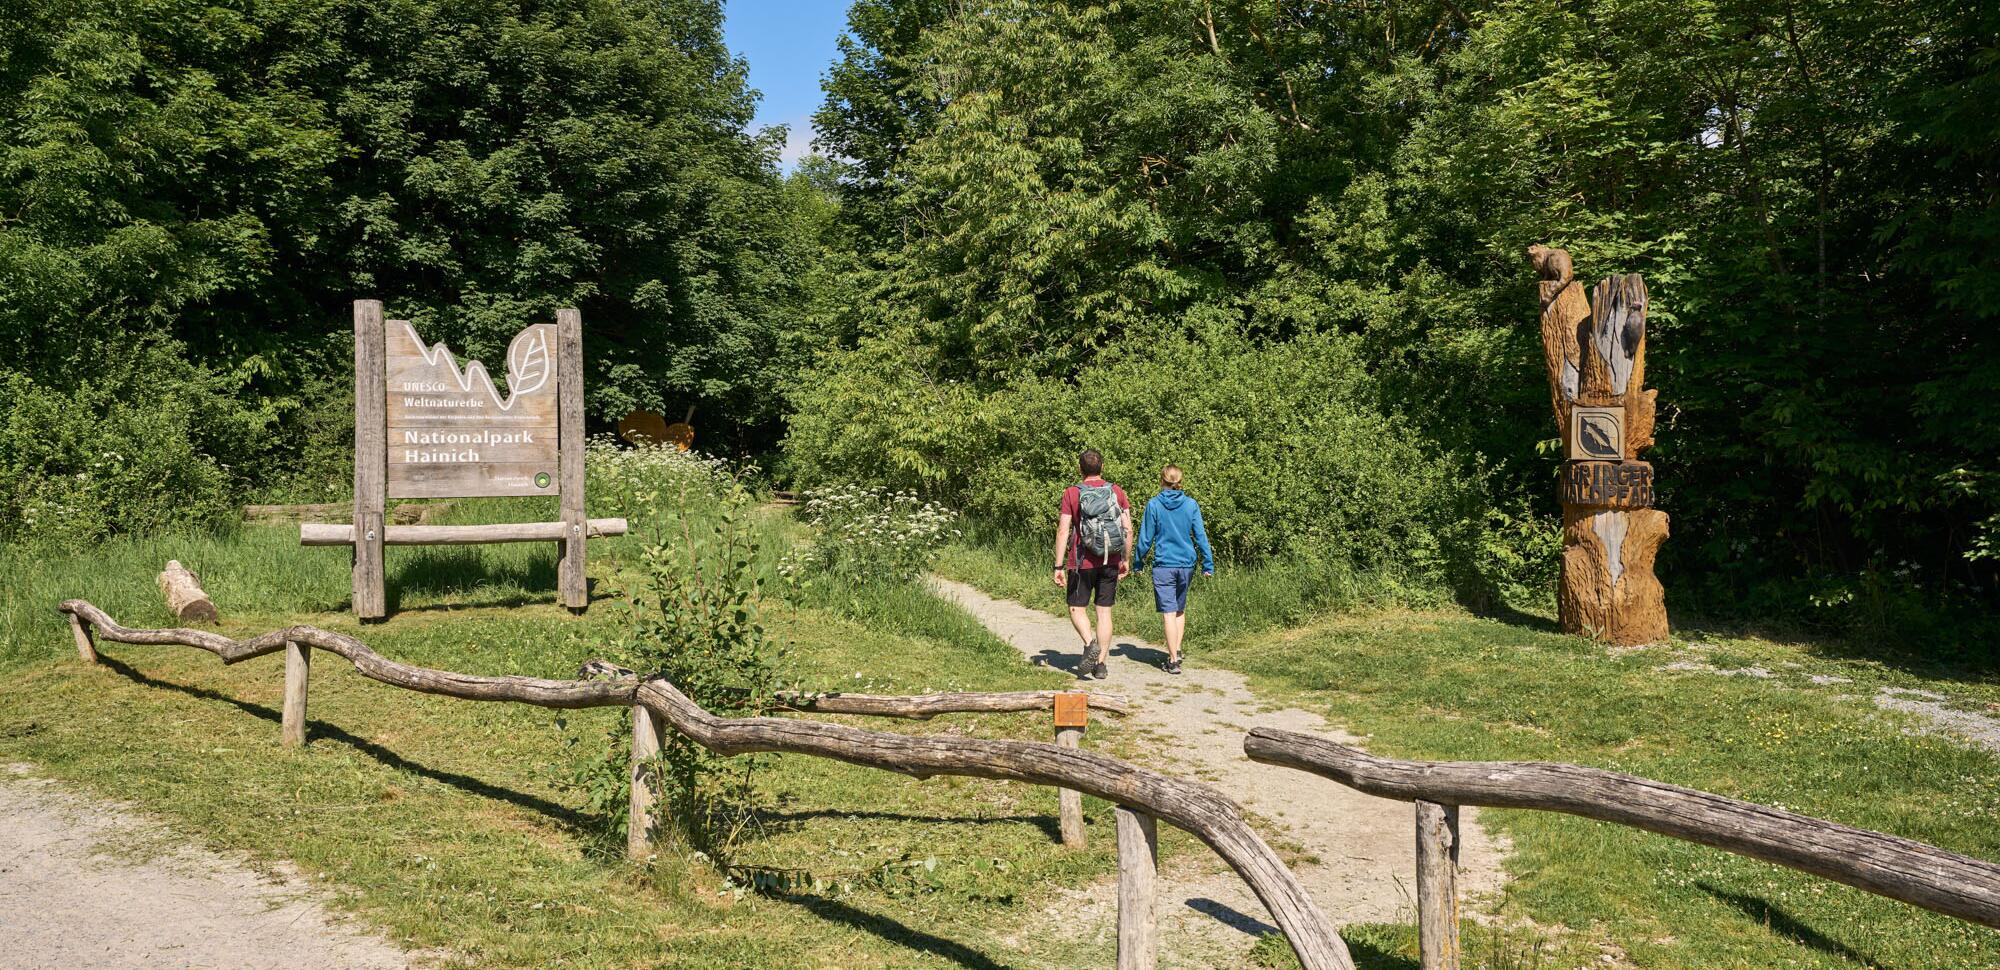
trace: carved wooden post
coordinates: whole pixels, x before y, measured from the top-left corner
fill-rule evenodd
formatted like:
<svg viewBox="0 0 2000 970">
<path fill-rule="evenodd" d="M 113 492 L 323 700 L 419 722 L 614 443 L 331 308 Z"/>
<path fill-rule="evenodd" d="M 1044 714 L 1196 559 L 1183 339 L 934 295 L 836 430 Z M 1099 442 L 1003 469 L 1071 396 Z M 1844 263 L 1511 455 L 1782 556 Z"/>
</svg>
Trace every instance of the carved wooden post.
<svg viewBox="0 0 2000 970">
<path fill-rule="evenodd" d="M 1460 970 L 1459 915 L 1456 881 L 1459 859 L 1458 806 L 1415 800 L 1417 900 L 1421 970 Z"/>
<path fill-rule="evenodd" d="M 1087 725 L 1088 694 L 1070 692 L 1058 694 L 1055 700 L 1054 717 L 1056 727 L 1055 744 L 1067 748 L 1078 748 Z M 1066 788 L 1059 788 L 1059 830 L 1062 843 L 1067 848 L 1082 848 L 1086 844 L 1080 792 Z"/>
<path fill-rule="evenodd" d="M 282 713 L 282 742 L 287 746 L 303 746 L 307 740 L 306 716 L 308 682 L 311 654 L 310 645 L 288 640 L 286 644 L 286 674 Z"/>
<path fill-rule="evenodd" d="M 641 704 L 632 707 L 633 737 L 629 774 L 630 786 L 628 821 L 628 858 L 641 862 L 653 853 L 654 839 L 654 794 L 651 784 L 650 762 L 660 753 L 660 738 L 658 726 L 651 712 Z"/>
<path fill-rule="evenodd" d="M 352 601 L 357 618 L 366 622 L 386 617 L 384 582 L 385 509 L 387 492 L 386 355 L 382 303 L 373 299 L 354 302 L 355 374 L 354 560 Z"/>
<path fill-rule="evenodd" d="M 1644 389 L 1646 287 L 1638 274 L 1605 278 L 1587 300 L 1565 250 L 1534 245 L 1528 253 L 1540 276 L 1541 334 L 1554 411 L 1565 454 L 1561 490 L 1564 519 L 1564 547 L 1558 609 L 1563 630 L 1619 644 L 1641 644 L 1665 639 L 1668 629 L 1663 590 L 1653 572 L 1654 556 L 1669 532 L 1667 514 L 1653 508 L 1653 468 L 1636 455 L 1653 444 L 1656 391 Z"/>
<path fill-rule="evenodd" d="M 579 311 L 565 308 L 557 311 L 558 342 L 557 361 L 558 401 L 558 463 L 561 517 L 566 532 L 559 546 L 559 600 L 573 612 L 583 612 L 589 603 L 586 570 L 587 527 L 585 506 L 584 427 L 581 320 Z"/>
<path fill-rule="evenodd" d="M 1157 821 L 1150 815 L 1120 806 L 1116 810 L 1119 873 L 1117 970 L 1152 970 L 1155 966 L 1155 895 L 1157 852 Z"/>
</svg>

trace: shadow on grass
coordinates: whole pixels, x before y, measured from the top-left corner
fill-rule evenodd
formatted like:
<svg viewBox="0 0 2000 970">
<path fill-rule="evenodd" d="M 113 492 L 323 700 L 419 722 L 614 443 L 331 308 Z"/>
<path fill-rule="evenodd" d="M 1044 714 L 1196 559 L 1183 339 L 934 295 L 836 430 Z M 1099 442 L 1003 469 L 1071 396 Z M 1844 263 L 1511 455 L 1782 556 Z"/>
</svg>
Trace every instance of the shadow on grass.
<svg viewBox="0 0 2000 970">
<path fill-rule="evenodd" d="M 1764 899 L 1727 890 L 1706 882 L 1696 882 L 1696 888 L 1737 909 L 1756 923 L 1776 934 L 1807 948 L 1862 966 L 1877 966 L 1875 960 L 1823 934 L 1782 908 Z"/>
<path fill-rule="evenodd" d="M 816 896 L 769 894 L 766 898 L 795 905 L 823 919 L 844 924 L 869 933 L 883 940 L 948 961 L 953 965 L 981 970 L 1002 970 L 1007 965 L 996 962 L 985 954 L 963 944 L 915 929 L 895 919 L 876 913 L 871 913 L 832 899 Z"/>
<path fill-rule="evenodd" d="M 1555 619 L 1519 610 L 1496 599 L 1481 606 L 1466 606 L 1468 612 L 1477 617 L 1508 625 L 1543 633 L 1561 633 L 1561 627 Z"/>
<path fill-rule="evenodd" d="M 1913 622 L 1871 634 L 1862 630 L 1842 629 L 1832 624 L 1809 624 L 1781 617 L 1747 618 L 1697 605 L 1674 612 L 1673 633 L 1691 641 L 1722 639 L 1757 639 L 1801 647 L 1813 656 L 1836 661 L 1859 661 L 1878 664 L 1927 680 L 1950 681 L 1976 685 L 1993 683 L 2000 668 L 2000 623 L 1990 615 L 1976 618 L 1950 617 Z"/>
<path fill-rule="evenodd" d="M 477 604 L 488 606 L 515 606 L 540 601 L 554 593 L 557 581 L 557 558 L 550 552 L 533 552 L 524 559 L 488 556 L 477 546 L 425 549 L 398 562 L 386 582 L 385 594 L 390 611 L 402 610 L 404 597 L 413 594 L 462 596 L 487 590 L 499 594 L 495 599 Z"/>
<path fill-rule="evenodd" d="M 584 814 L 562 805 L 465 775 L 436 769 L 408 759 L 385 747 L 357 736 L 326 722 L 308 719 L 309 743 L 335 742 L 349 746 L 391 769 L 405 771 L 476 796 L 502 801 L 542 815 L 573 830 L 587 832 L 592 830 L 591 819 Z M 276 725 L 283 721 L 280 713 L 264 706 L 239 700 L 212 690 L 159 679 L 148 675 L 114 658 L 100 654 L 99 663 L 140 685 L 178 692 L 194 698 L 226 703 L 245 713 Z"/>
<path fill-rule="evenodd" d="M 1028 824 L 1042 830 L 1052 842 L 1060 842 L 1059 824 L 1056 819 L 1046 815 L 1016 815 L 981 817 L 925 815 L 867 810 L 854 811 L 834 809 L 818 809 L 792 812 L 777 811 L 761 813 L 760 818 L 777 826 L 794 827 L 813 820 L 852 820 L 902 822 L 925 824 Z"/>
</svg>

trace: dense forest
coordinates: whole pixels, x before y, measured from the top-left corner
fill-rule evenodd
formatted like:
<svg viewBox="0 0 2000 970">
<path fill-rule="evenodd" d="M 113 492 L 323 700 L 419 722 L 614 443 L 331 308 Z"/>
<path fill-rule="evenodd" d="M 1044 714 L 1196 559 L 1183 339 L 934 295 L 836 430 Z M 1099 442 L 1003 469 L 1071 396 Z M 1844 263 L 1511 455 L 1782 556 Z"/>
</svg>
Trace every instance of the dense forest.
<svg viewBox="0 0 2000 970">
<path fill-rule="evenodd" d="M 1039 530 L 1080 446 L 1104 448 L 1112 476 L 1140 487 L 1164 461 L 1182 464 L 1229 559 L 1317 561 L 1480 604 L 1545 596 L 1554 559 L 1554 435 L 1538 348 L 1531 243 L 1568 247 L 1583 278 L 1639 271 L 1652 291 L 1650 384 L 1661 389 L 1660 504 L 1675 517 L 1660 572 L 1676 602 L 1719 613 L 1873 625 L 1991 608 L 2000 560 L 2000 346 L 2000 6 L 1974 0 L 1469 2 L 857 0 L 816 121 L 818 156 L 781 175 L 777 133 L 748 131 L 756 95 L 721 41 L 719 1 L 166 0 L 152 5 L 0 0 L 12 29 L 0 44 L 0 533 L 72 540 L 216 521 L 247 495 L 338 497 L 346 481 L 348 301 L 372 295 L 469 356 L 494 353 L 513 330 L 563 304 L 584 309 L 591 420 L 606 424 L 633 407 L 701 407 L 703 443 L 801 484 L 856 480 L 916 489 L 1000 530 Z"/>
</svg>

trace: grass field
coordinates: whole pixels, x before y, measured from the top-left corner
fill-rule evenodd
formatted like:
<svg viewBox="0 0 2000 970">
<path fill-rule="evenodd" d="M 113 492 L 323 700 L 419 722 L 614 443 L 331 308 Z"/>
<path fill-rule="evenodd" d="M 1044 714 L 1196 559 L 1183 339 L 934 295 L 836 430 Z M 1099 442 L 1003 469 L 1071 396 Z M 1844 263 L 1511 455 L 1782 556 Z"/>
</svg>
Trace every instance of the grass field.
<svg viewBox="0 0 2000 970">
<path fill-rule="evenodd" d="M 1557 633 L 1548 618 L 1517 615 L 1505 622 L 1448 609 L 1371 608 L 1356 594 L 1351 611 L 1311 616 L 1318 598 L 1340 593 L 1305 588 L 1289 570 L 1227 570 L 1211 582 L 1197 581 L 1189 612 L 1191 662 L 1240 669 L 1266 695 L 1317 710 L 1367 736 L 1376 753 L 1430 759 L 1566 761 L 1628 772 L 1910 837 L 1989 860 L 2000 860 L 2000 759 L 1955 740 L 1921 732 L 1921 722 L 1876 709 L 1868 698 L 1883 687 L 1933 690 L 1966 710 L 2000 711 L 1996 671 L 1934 667 L 1851 644 L 1799 642 L 1686 630 L 1670 645 L 1625 653 Z M 1488 909 L 1550 930 L 1554 938 L 1592 940 L 1615 960 L 1646 968 L 2000 968 L 2000 934 L 1799 873 L 1630 829 L 1549 813 L 1494 811 L 1485 815 L 1516 843 L 1511 888 Z M 955 546 L 942 558 L 940 572 L 1053 612 L 1062 607 L 1039 544 L 1023 542 Z M 1157 639 L 1158 622 L 1143 575 L 1127 581 L 1119 628 Z"/>
<path fill-rule="evenodd" d="M 521 546 L 389 550 L 391 621 L 361 628 L 348 619 L 346 550 L 298 548 L 292 527 L 248 527 L 220 536 L 116 540 L 79 554 L 0 548 L 0 755 L 158 814 L 213 847 L 294 864 L 392 937 L 465 966 L 1108 966 L 1112 941 L 1049 932 L 1043 924 L 1063 889 L 1103 882 L 1111 870 L 1108 807 L 1088 799 L 1093 847 L 1073 854 L 1053 846 L 1054 792 L 964 779 L 915 780 L 814 759 L 781 756 L 760 782 L 770 807 L 733 862 L 817 888 L 748 892 L 703 861 L 668 851 L 648 870 L 623 862 L 617 838 L 570 780 L 623 742 L 620 711 L 557 712 L 427 697 L 371 683 L 323 658 L 313 677 L 310 748 L 293 752 L 276 744 L 283 660 L 270 656 L 229 668 L 194 649 L 107 645 L 98 668 L 76 662 L 54 603 L 83 595 L 131 626 L 170 625 L 152 578 L 168 557 L 198 571 L 238 637 L 301 621 L 356 633 L 388 656 L 445 669 L 567 676 L 629 629 L 617 594 L 649 528 L 592 545 L 596 605 L 581 619 L 553 606 L 554 550 Z M 1694 633 L 1668 647 L 1617 655 L 1554 631 L 1546 618 L 1482 619 L 1449 609 L 1397 610 L 1389 584 L 1284 570 L 1225 571 L 1197 588 L 1190 646 L 1195 662 L 1242 669 L 1269 699 L 1316 708 L 1370 736 L 1373 750 L 1412 757 L 1564 760 L 1634 772 L 2000 858 L 2000 763 L 1866 702 L 1880 687 L 1931 688 L 1974 710 L 2000 701 L 1991 673 L 1931 669 L 1842 646 Z M 1635 967 L 2000 967 L 2000 935 L 1813 878 L 1643 833 L 1556 815 L 1496 811 L 1486 816 L 1515 841 L 1514 884 L 1485 908 L 1500 915 L 1499 930 L 1468 925 L 1473 963 L 1489 969 L 1576 966 L 1604 954 Z M 788 646 L 786 675 L 806 688 L 901 692 L 1062 686 L 1064 677 L 1030 668 L 963 613 L 906 587 L 813 596 L 814 607 L 772 601 L 763 619 Z M 940 571 L 1048 610 L 1059 607 L 1036 544 L 949 546 Z M 1344 931 L 1368 970 L 1414 968 L 1411 928 L 1374 924 Z M 864 727 L 1042 739 L 1043 719 L 1017 714 Z M 771 580 L 794 527 L 770 509 L 757 514 L 758 572 Z M 526 501 L 459 503 L 448 521 L 526 520 L 550 514 Z M 1119 622 L 1148 637 L 1160 634 L 1142 583 L 1131 585 Z M 1116 729 L 1093 731 L 1094 744 L 1121 751 Z M 1280 967 L 1287 956 L 1271 940 L 1257 951 Z M 1166 832 L 1168 854 L 1202 849 Z"/>
<path fill-rule="evenodd" d="M 818 759 L 780 756 L 760 783 L 770 809 L 732 862 L 820 888 L 782 893 L 745 892 L 702 861 L 667 851 L 648 873 L 621 860 L 622 839 L 586 812 L 569 779 L 622 739 L 625 714 L 614 710 L 566 712 L 429 697 L 365 681 L 325 654 L 315 666 L 310 701 L 311 746 L 295 752 L 277 744 L 283 660 L 273 655 L 228 668 L 196 649 L 106 645 L 101 667 L 76 661 L 54 604 L 86 596 L 130 626 L 171 626 L 152 578 L 167 557 L 195 569 L 227 616 L 222 632 L 239 637 L 302 621 L 356 634 L 389 657 L 443 669 L 566 677 L 627 629 L 614 591 L 642 536 L 592 543 L 596 603 L 582 619 L 553 606 L 553 550 L 522 545 L 389 550 L 391 620 L 360 628 L 346 615 L 347 551 L 298 548 L 292 527 L 247 527 L 226 536 L 113 541 L 71 556 L 1 548 L 0 756 L 155 813 L 211 846 L 268 862 L 288 859 L 394 938 L 470 967 L 1035 966 L 1110 962 L 1110 939 L 1055 940 L 1037 926 L 1057 892 L 1101 879 L 1112 870 L 1109 806 L 1087 799 L 1092 848 L 1074 853 L 1055 846 L 1053 790 L 964 779 L 918 780 Z M 830 609 L 772 606 L 763 620 L 788 647 L 786 673 L 806 688 L 893 691 L 1048 688 L 1066 679 L 1030 668 L 963 614 L 918 594 L 877 593 L 846 605 L 879 620 L 866 626 Z M 1046 714 L 942 718 L 930 724 L 849 720 L 872 729 L 1046 739 Z M 460 503 L 451 521 L 539 518 L 549 511 L 500 501 Z M 766 573 L 784 541 L 783 521 L 764 522 Z M 1100 744 L 1116 745 L 1116 730 L 1094 732 Z"/>
</svg>

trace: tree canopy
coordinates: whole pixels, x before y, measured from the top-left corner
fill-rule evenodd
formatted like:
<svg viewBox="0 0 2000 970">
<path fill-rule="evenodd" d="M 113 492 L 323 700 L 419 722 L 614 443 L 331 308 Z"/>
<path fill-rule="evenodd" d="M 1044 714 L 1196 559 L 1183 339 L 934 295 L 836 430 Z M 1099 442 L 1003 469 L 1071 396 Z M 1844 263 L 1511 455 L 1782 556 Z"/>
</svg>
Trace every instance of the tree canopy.
<svg viewBox="0 0 2000 970">
<path fill-rule="evenodd" d="M 985 398 L 1055 381 L 1086 401 L 1092 363 L 1191 338 L 1200 346 L 1279 345 L 1332 333 L 1352 336 L 1372 379 L 1365 396 L 1386 422 L 1408 421 L 1481 488 L 1502 522 L 1522 505 L 1553 513 L 1547 418 L 1528 245 L 1566 246 L 1584 277 L 1640 271 L 1652 292 L 1653 383 L 1662 389 L 1661 500 L 1677 518 L 1665 565 L 1672 589 L 1838 603 L 1897 589 L 1992 593 L 1999 421 L 1982 404 L 1995 379 L 1997 145 L 1988 100 L 2000 84 L 2000 14 L 1990 5 L 1934 0 L 1882 4 L 1590 1 L 1571 3 L 1241 3 L 1188 0 L 1001 2 L 972 8 L 890 0 L 854 4 L 854 37 L 829 78 L 822 146 L 847 157 L 843 214 L 867 240 L 845 328 L 855 349 L 827 357 L 800 397 L 802 462 L 828 455 L 827 474 L 908 475 L 888 446 L 842 450 L 815 412 L 859 354 L 880 380 L 884 345 L 926 403 L 897 412 L 890 397 L 837 432 L 870 441 L 898 422 L 951 426 Z M 1144 379 L 1181 389 L 1206 370 L 1164 361 Z M 1017 446 L 1002 439 L 977 467 L 1009 466 Z M 1237 416 L 1225 402 L 1196 423 Z M 1045 454 L 1042 478 L 1067 472 Z"/>
</svg>

